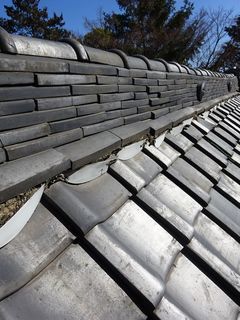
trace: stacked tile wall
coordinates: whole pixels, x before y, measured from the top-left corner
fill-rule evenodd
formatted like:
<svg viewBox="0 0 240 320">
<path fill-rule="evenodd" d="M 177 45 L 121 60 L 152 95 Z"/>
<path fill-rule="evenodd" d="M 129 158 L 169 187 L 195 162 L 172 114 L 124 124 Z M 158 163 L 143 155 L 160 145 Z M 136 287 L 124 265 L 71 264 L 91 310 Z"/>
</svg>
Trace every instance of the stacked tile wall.
<svg viewBox="0 0 240 320">
<path fill-rule="evenodd" d="M 104 51 L 79 45 L 81 50 L 80 54 L 72 43 L 45 42 L 51 47 L 42 52 L 41 48 L 45 49 L 43 40 L 37 44 L 29 38 L 14 36 L 12 40 L 15 41 L 16 52 L 10 52 L 5 48 L 1 48 L 0 62 L 0 163 L 13 160 L 51 148 L 66 144 L 84 137 L 125 125 L 150 119 L 154 119 L 183 108 L 196 106 L 205 101 L 220 97 L 237 90 L 237 79 L 231 75 L 225 75 L 204 70 L 188 68 L 173 62 L 169 63 L 162 60 L 150 60 L 142 56 L 130 57 L 118 50 L 111 52 Z M 205 84 L 204 95 L 200 102 L 197 96 L 198 86 Z M 52 48 L 59 50 L 52 53 Z M 22 45 L 27 41 L 26 48 Z M 39 47 L 39 56 L 36 55 Z"/>
</svg>

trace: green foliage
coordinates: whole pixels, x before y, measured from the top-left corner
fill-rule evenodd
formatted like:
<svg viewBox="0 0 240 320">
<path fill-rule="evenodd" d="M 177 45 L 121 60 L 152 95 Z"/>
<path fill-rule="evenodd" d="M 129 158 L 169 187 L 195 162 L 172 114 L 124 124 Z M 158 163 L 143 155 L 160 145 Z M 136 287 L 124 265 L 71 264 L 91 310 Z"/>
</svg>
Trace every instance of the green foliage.
<svg viewBox="0 0 240 320">
<path fill-rule="evenodd" d="M 93 24 L 89 33 L 84 36 L 84 43 L 89 45 L 106 49 L 114 47 L 124 51 L 131 55 L 138 54 L 143 54 L 150 58 L 156 58 L 160 57 L 169 60 L 177 60 L 178 62 L 185 63 L 197 52 L 206 34 L 198 30 L 199 25 L 197 19 L 191 19 L 193 9 L 193 5 L 190 1 L 185 0 L 182 7 L 176 11 L 174 0 L 117 0 L 121 13 L 110 13 L 112 14 L 103 13 L 103 22 L 99 29 Z M 101 38 L 99 36 L 102 31 Z"/>
<path fill-rule="evenodd" d="M 0 25 L 9 32 L 21 35 L 47 39 L 54 40 L 58 40 L 62 38 L 70 36 L 70 32 L 63 28 L 65 23 L 63 19 L 63 15 L 58 16 L 55 12 L 52 17 L 49 17 L 47 8 L 39 8 L 39 4 L 40 0 L 12 0 L 12 6 L 4 6 L 6 13 L 9 18 L 6 19 L 2 18 L 0 20 Z"/>
</svg>

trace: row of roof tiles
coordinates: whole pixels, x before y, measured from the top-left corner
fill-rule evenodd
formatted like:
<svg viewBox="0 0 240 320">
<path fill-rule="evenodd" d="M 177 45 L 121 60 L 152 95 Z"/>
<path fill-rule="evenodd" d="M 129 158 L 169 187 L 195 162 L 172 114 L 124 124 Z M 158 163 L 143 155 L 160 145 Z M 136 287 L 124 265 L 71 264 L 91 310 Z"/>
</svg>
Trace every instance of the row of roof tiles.
<svg viewBox="0 0 240 320">
<path fill-rule="evenodd" d="M 47 138 L 45 145 L 47 150 L 33 154 L 8 162 L 3 163 L 0 167 L 1 180 L 0 183 L 0 202 L 3 202 L 16 195 L 34 186 L 51 178 L 60 173 L 70 170 L 75 170 L 87 164 L 98 160 L 133 142 L 152 135 L 156 136 L 165 130 L 171 128 L 189 117 L 197 114 L 209 109 L 213 105 L 222 101 L 225 97 L 221 97 L 198 105 L 198 106 L 181 109 L 154 120 L 147 120 L 113 128 L 103 127 L 105 131 L 83 138 L 79 129 L 71 131 L 70 139 L 74 133 L 77 141 L 68 143 L 68 135 L 62 135 L 66 144 L 58 147 L 57 144 L 54 149 L 49 145 L 48 140 L 51 144 L 51 139 Z M 40 126 L 32 127 L 33 132 L 21 129 L 22 137 L 26 139 L 24 132 L 26 131 L 26 135 L 32 137 L 40 131 L 44 130 L 44 125 Z M 23 146 L 26 150 L 34 148 L 31 143 L 25 142 L 16 146 L 16 152 L 18 152 L 19 146 Z M 7 140 L 12 137 L 16 139 L 18 130 L 6 134 L 6 141 L 3 139 L 5 145 Z M 0 156 L 5 157 L 5 151 L 1 151 Z M 237 93 L 231 93 L 228 97 L 235 95 Z M 4 138 L 4 132 L 0 137 Z M 40 146 L 36 145 L 37 149 Z"/>
<path fill-rule="evenodd" d="M 26 37 L 17 35 L 11 35 L 2 28 L 0 28 L 0 44 L 1 42 L 0 51 L 3 53 L 49 57 L 63 59 L 65 59 L 99 63 L 132 69 L 141 69 L 168 72 L 173 72 L 216 77 L 233 77 L 233 74 L 224 74 L 203 69 L 197 68 L 193 68 L 173 62 L 167 62 L 162 59 L 151 60 L 142 55 L 130 56 L 119 50 L 115 49 L 110 51 L 106 51 L 85 46 L 82 45 L 78 40 L 72 39 L 64 39 L 60 42 Z"/>
<path fill-rule="evenodd" d="M 17 318 L 24 320 L 35 318 L 42 319 L 148 319 L 154 320 L 191 319 L 239 319 L 240 315 L 240 153 L 239 145 L 240 131 L 240 97 L 237 96 L 183 123 L 184 118 L 175 122 L 174 127 L 165 127 L 153 145 L 143 143 L 143 148 L 130 156 L 122 157 L 110 164 L 107 172 L 92 180 L 78 184 L 63 182 L 57 182 L 45 191 L 44 197 L 30 221 L 16 239 L 0 250 L 0 301 L 0 314 L 3 319 Z"/>
</svg>

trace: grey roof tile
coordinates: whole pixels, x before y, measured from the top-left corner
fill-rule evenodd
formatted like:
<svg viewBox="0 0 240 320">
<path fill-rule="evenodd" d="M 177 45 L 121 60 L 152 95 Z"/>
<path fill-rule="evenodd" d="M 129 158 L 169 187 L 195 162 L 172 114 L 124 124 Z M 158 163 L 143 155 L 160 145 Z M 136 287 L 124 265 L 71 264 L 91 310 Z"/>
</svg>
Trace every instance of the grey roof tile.
<svg viewBox="0 0 240 320">
<path fill-rule="evenodd" d="M 73 221 L 81 231 L 85 234 L 97 224 L 104 221 L 108 218 L 122 205 L 128 200 L 130 193 L 118 182 L 107 173 L 106 173 L 101 176 L 89 182 L 78 185 L 71 185 L 63 182 L 59 182 L 51 186 L 46 192 L 47 197 L 66 215 Z"/>
<path fill-rule="evenodd" d="M 239 265 L 240 261 L 240 256 L 235 254 L 240 251 L 240 244 L 223 230 L 214 222 L 204 215 L 200 214 L 197 218 L 195 222 L 194 231 L 195 229 L 194 237 L 191 241 L 188 246 L 199 256 L 204 260 L 217 272 L 221 275 L 239 291 L 240 291 L 240 269 Z M 225 245 L 223 247 L 223 241 Z"/>
<path fill-rule="evenodd" d="M 141 140 L 144 138 L 146 138 L 150 131 L 149 122 L 138 122 L 131 124 L 122 126 L 117 128 L 111 129 L 110 132 L 121 139 L 121 142 L 122 146 L 126 146 L 126 145 L 136 141 Z"/>
<path fill-rule="evenodd" d="M 152 304 L 156 306 L 164 293 L 164 281 L 166 281 L 168 273 L 176 256 L 181 249 L 181 245 L 151 218 L 139 207 L 133 201 L 128 201 L 125 205 L 120 208 L 112 217 L 102 224 L 97 226 L 87 234 L 86 239 L 95 247 L 144 295 Z"/>
<path fill-rule="evenodd" d="M 221 138 L 227 142 L 229 144 L 234 147 L 235 147 L 237 143 L 237 139 L 232 136 L 232 135 L 228 133 L 223 129 L 219 127 L 217 127 L 212 131 L 216 134 Z"/>
<path fill-rule="evenodd" d="M 236 130 L 234 129 L 226 123 L 225 122 L 221 122 L 220 124 L 219 122 L 219 127 L 223 129 L 231 135 L 236 139 L 238 139 L 236 140 L 240 139 L 240 133 Z"/>
<path fill-rule="evenodd" d="M 212 189 L 210 194 L 211 198 L 211 200 L 209 204 L 206 209 L 218 219 L 227 226 L 234 232 L 239 236 L 240 236 L 240 209 L 218 192 L 214 189 Z"/>
<path fill-rule="evenodd" d="M 42 111 L 46 110 L 62 108 L 72 106 L 73 104 L 73 100 L 71 96 L 67 96 L 67 97 L 46 98 L 40 99 L 36 99 L 37 110 Z"/>
<path fill-rule="evenodd" d="M 115 135 L 110 132 L 104 132 L 88 137 L 84 138 L 79 141 L 68 144 L 57 148 L 58 151 L 66 155 L 71 160 L 72 164 L 72 169 L 76 169 L 83 166 L 88 163 L 94 162 L 98 160 L 102 157 L 107 155 L 112 153 L 111 152 L 120 148 L 121 144 L 121 139 Z"/>
<path fill-rule="evenodd" d="M 146 155 L 142 152 L 139 152 L 138 154 L 131 158 L 127 160 L 118 160 L 110 166 L 110 169 L 122 179 L 124 180 L 125 184 L 130 185 L 134 189 L 135 193 L 148 184 L 156 175 L 162 171 L 162 169 L 159 165 Z"/>
<path fill-rule="evenodd" d="M 48 124 L 46 123 L 45 123 L 33 126 L 29 126 L 27 127 L 9 131 L 1 132 L 0 135 L 0 141 L 4 144 L 2 145 L 6 146 L 26 141 L 46 136 L 50 133 L 50 129 Z"/>
<path fill-rule="evenodd" d="M 165 320 L 180 319 L 209 319 L 216 320 L 220 319 L 227 320 L 234 319 L 240 310 L 237 305 L 202 272 L 191 262 L 187 259 L 184 255 L 180 254 L 175 262 L 174 266 L 171 271 L 166 287 L 166 292 L 164 297 L 155 310 L 156 315 L 161 319 Z"/>
<path fill-rule="evenodd" d="M 30 188 L 39 184 L 58 174 L 63 172 L 70 168 L 70 160 L 62 154 L 53 149 L 49 149 L 49 150 L 13 161 L 5 163 L 0 166 L 0 203 L 20 193 L 25 191 Z"/>
<path fill-rule="evenodd" d="M 86 252 L 77 245 L 72 245 L 61 255 L 49 265 L 49 267 L 27 286 L 22 289 L 0 303 L 0 313 L 2 319 L 17 318 L 23 320 L 29 320 L 34 318 L 47 320 L 60 319 L 64 316 L 67 319 L 75 320 L 94 319 L 104 320 L 107 319 L 123 319 L 144 320 L 146 317 L 120 288 L 94 261 Z"/>
<path fill-rule="evenodd" d="M 84 136 L 86 136 L 90 135 L 104 131 L 110 130 L 110 129 L 118 127 L 124 124 L 124 119 L 120 117 L 119 118 L 101 122 L 102 123 L 98 123 L 82 127 Z"/>
<path fill-rule="evenodd" d="M 149 125 L 151 129 L 150 133 L 156 137 L 162 133 L 163 132 L 171 128 L 172 128 L 172 120 L 167 116 L 162 116 L 157 119 L 149 121 Z"/>
<path fill-rule="evenodd" d="M 170 145 L 175 148 L 178 152 L 183 153 L 184 153 L 188 150 L 193 146 L 193 142 L 191 141 L 181 134 L 174 135 L 172 134 L 167 134 L 165 138 L 165 141 Z"/>
<path fill-rule="evenodd" d="M 220 179 L 217 185 L 217 188 L 223 191 L 230 199 L 232 201 L 238 205 L 240 205 L 240 185 L 224 173 L 221 173 Z"/>
<path fill-rule="evenodd" d="M 213 145 L 209 142 L 204 139 L 201 139 L 196 145 L 197 148 L 201 151 L 207 155 L 220 165 L 221 167 L 225 167 L 228 163 L 228 159 L 226 155 L 222 152 L 215 146 Z"/>
<path fill-rule="evenodd" d="M 43 205 L 39 204 L 33 215 L 27 224 L 17 237 L 0 250 L 0 264 L 1 262 L 0 276 L 1 280 L 0 285 L 0 300 L 15 292 L 30 281 L 66 248 L 72 241 L 73 237 L 70 233 Z"/>
<path fill-rule="evenodd" d="M 152 195 L 158 199 L 170 209 L 190 225 L 194 225 L 194 221 L 203 207 L 199 204 L 184 191 L 168 178 L 162 174 L 159 174 L 145 189 L 152 194 Z"/>
<path fill-rule="evenodd" d="M 180 158 L 179 158 L 169 167 L 167 171 L 173 178 L 178 180 L 183 184 L 194 194 L 195 194 L 195 197 L 199 197 L 201 199 L 205 202 L 207 203 L 211 200 L 210 199 L 209 193 L 214 184 L 195 168 L 188 163 L 184 160 Z"/>
<path fill-rule="evenodd" d="M 0 102 L 0 116 L 16 114 L 21 113 L 25 113 L 30 112 L 35 110 L 35 104 L 33 99 L 31 100 L 22 100 L 14 101 Z"/>
<path fill-rule="evenodd" d="M 196 143 L 205 135 L 195 127 L 192 125 L 191 124 L 188 128 L 184 128 L 182 132 L 183 135 L 185 136 L 194 143 Z"/>
<path fill-rule="evenodd" d="M 192 162 L 198 169 L 214 182 L 217 183 L 220 177 L 221 166 L 219 165 L 205 154 L 194 147 L 193 147 L 188 151 L 186 152 L 185 157 L 186 158 Z"/>
<path fill-rule="evenodd" d="M 209 132 L 205 137 L 205 139 L 222 150 L 225 153 L 229 156 L 231 156 L 233 153 L 233 146 L 226 142 L 222 139 L 212 132 Z"/>
<path fill-rule="evenodd" d="M 224 123 L 225 123 L 235 130 L 239 133 L 240 133 L 240 131 L 239 126 L 233 123 L 230 119 L 226 118 L 224 119 Z"/>
<path fill-rule="evenodd" d="M 51 148 L 60 146 L 82 138 L 83 134 L 82 129 L 78 128 L 73 130 L 63 132 L 50 135 L 50 136 L 32 140 L 31 141 L 15 144 L 5 147 L 8 157 L 9 160 L 13 160 L 31 155 Z"/>
<path fill-rule="evenodd" d="M 96 76 L 92 75 L 69 75 L 65 74 L 56 76 L 57 75 L 45 74 L 36 74 L 35 77 L 38 85 L 41 86 L 47 86 L 64 85 L 83 84 L 97 83 L 96 82 Z"/>
<path fill-rule="evenodd" d="M 162 144 L 158 147 L 156 147 L 152 145 L 146 145 L 144 149 L 150 157 L 151 157 L 156 161 L 165 167 L 169 167 L 181 154 L 168 144 L 166 142 L 162 142 Z"/>
<path fill-rule="evenodd" d="M 67 96 L 70 95 L 70 87 L 68 86 L 54 87 L 39 87 L 27 86 L 24 88 L 20 86 L 21 87 L 14 87 L 9 90 L 9 88 L 5 88 L 5 87 L 0 88 L 0 97 L 1 101 L 19 100 L 24 99 L 38 98 L 51 97 Z"/>
</svg>

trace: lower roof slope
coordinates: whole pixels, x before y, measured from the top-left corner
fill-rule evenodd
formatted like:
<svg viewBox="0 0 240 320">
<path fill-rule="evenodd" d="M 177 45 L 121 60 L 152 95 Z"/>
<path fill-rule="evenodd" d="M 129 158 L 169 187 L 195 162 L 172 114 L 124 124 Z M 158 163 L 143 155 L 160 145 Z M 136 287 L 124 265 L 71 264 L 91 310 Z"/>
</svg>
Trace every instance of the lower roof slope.
<svg viewBox="0 0 240 320">
<path fill-rule="evenodd" d="M 97 177 L 78 184 L 76 179 L 84 179 L 83 170 L 64 181 L 55 183 L 47 190 L 33 217 L 17 238 L 0 250 L 0 319 L 36 319 L 159 319 L 163 320 L 182 319 L 239 319 L 240 315 L 240 151 L 239 143 L 240 133 L 240 95 L 214 106 L 210 111 L 180 113 L 150 121 L 151 132 L 161 136 L 152 143 L 142 143 L 142 148 L 129 146 L 115 160 L 108 163 L 107 171 Z M 77 167 L 84 164 L 86 154 L 77 157 L 76 147 L 80 149 L 82 141 L 57 149 L 55 158 L 57 167 L 58 154 L 68 156 Z M 102 154 L 95 145 L 89 144 L 89 154 L 98 153 L 98 159 Z M 106 152 L 110 135 L 100 136 Z M 116 148 L 122 146 L 121 142 L 112 141 Z M 127 133 L 114 131 L 118 135 Z"/>
</svg>

